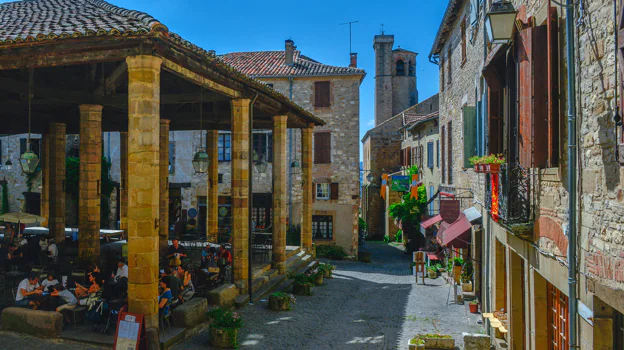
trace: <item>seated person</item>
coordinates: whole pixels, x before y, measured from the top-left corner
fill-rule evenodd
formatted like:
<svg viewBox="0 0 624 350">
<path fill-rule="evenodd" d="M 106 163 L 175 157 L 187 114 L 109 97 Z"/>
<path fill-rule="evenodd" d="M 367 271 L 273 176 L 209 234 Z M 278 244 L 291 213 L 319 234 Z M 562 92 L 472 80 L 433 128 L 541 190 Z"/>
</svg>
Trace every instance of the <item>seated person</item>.
<svg viewBox="0 0 624 350">
<path fill-rule="evenodd" d="M 50 287 L 55 285 L 58 284 L 59 284 L 59 282 L 52 273 L 51 273 L 47 275 L 46 279 L 44 279 L 41 283 L 41 284 L 44 288 L 43 290 L 47 292 L 51 292 Z"/>
<path fill-rule="evenodd" d="M 51 287 L 53 291 L 52 290 L 51 296 L 60 297 L 62 304 L 56 308 L 56 312 L 61 313 L 64 317 L 67 323 L 71 322 L 69 315 L 63 314 L 62 310 L 71 309 L 75 308 L 78 303 L 78 301 L 74 295 L 70 291 L 66 289 L 60 284 L 56 284 Z"/>
<path fill-rule="evenodd" d="M 167 283 L 168 288 L 170 288 L 172 296 L 174 301 L 178 299 L 180 288 L 182 281 L 176 276 L 174 274 L 171 267 L 166 267 L 164 270 L 164 274 L 161 279 L 163 281 Z"/>
<path fill-rule="evenodd" d="M 103 274 L 97 264 L 90 264 L 88 267 L 88 272 L 93 274 L 94 276 L 98 281 L 100 285 L 104 285 L 105 283 L 104 275 Z"/>
<path fill-rule="evenodd" d="M 16 306 L 21 307 L 30 307 L 36 310 L 40 303 L 33 300 L 33 296 L 41 295 L 43 287 L 39 286 L 39 276 L 35 274 L 31 274 L 28 278 L 26 278 L 20 282 L 17 288 L 16 297 Z"/>
<path fill-rule="evenodd" d="M 178 279 L 183 282 L 180 287 L 181 291 L 179 292 L 178 299 L 183 302 L 190 300 L 193 296 L 195 292 L 194 286 L 192 280 L 190 272 L 188 270 L 184 271 L 182 267 L 178 267 Z"/>
<path fill-rule="evenodd" d="M 219 278 L 223 278 L 225 273 L 225 268 L 232 265 L 232 255 L 230 251 L 225 248 L 225 245 L 222 244 L 219 249 L 219 258 L 218 262 L 219 272 Z"/>
<path fill-rule="evenodd" d="M 54 239 L 52 239 L 49 241 L 48 252 L 48 256 L 52 261 L 56 261 L 58 257 L 58 248 L 56 244 L 55 243 Z"/>
<path fill-rule="evenodd" d="M 119 258 L 117 266 L 118 266 L 116 274 L 111 274 L 112 279 L 113 277 L 113 282 L 117 282 L 122 278 L 128 278 L 128 267 L 125 262 L 124 258 Z"/>
<path fill-rule="evenodd" d="M 159 315 L 168 316 L 169 312 L 169 307 L 167 303 L 172 301 L 173 299 L 172 293 L 167 282 L 162 279 L 159 282 L 159 286 L 161 290 L 159 297 L 159 305 L 158 303 L 159 311 Z"/>
<path fill-rule="evenodd" d="M 101 287 L 93 273 L 89 273 L 88 278 L 89 278 L 90 286 L 88 287 L 83 286 L 77 283 L 76 284 L 75 296 L 80 300 L 80 305 L 86 305 L 86 299 L 90 296 L 95 294 L 100 291 Z"/>
<path fill-rule="evenodd" d="M 167 253 L 167 258 L 170 259 L 169 262 L 169 266 L 176 267 L 180 265 L 181 265 L 182 260 L 180 259 L 187 257 L 187 255 L 184 247 L 179 245 L 179 241 L 175 238 L 172 242 L 172 246 L 169 247 Z"/>
<path fill-rule="evenodd" d="M 8 265 L 17 266 L 21 265 L 23 261 L 24 252 L 16 245 L 14 245 L 14 244 L 9 247 L 9 251 L 7 257 L 7 261 Z"/>
<path fill-rule="evenodd" d="M 217 256 L 217 252 L 216 248 L 212 247 L 208 244 L 202 252 L 201 261 L 201 267 L 204 268 L 209 266 L 216 265 Z"/>
</svg>

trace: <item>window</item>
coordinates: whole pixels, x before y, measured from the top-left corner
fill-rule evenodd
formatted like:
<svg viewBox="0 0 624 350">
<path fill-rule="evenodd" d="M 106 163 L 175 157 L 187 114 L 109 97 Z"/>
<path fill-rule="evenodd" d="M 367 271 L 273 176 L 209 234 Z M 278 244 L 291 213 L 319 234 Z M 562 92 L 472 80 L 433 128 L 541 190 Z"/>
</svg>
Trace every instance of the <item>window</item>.
<svg viewBox="0 0 624 350">
<path fill-rule="evenodd" d="M 548 346 L 549 350 L 561 350 L 569 348 L 568 341 L 568 297 L 555 287 L 549 283 L 547 283 L 547 290 L 548 336 L 549 342 Z"/>
<path fill-rule="evenodd" d="M 271 226 L 272 208 L 272 195 L 269 193 L 254 193 L 253 196 L 253 202 L 252 219 L 255 224 L 255 229 L 263 229 L 267 228 Z"/>
<path fill-rule="evenodd" d="M 403 60 L 398 60 L 396 64 L 396 76 L 404 76 L 405 74 L 405 65 Z"/>
<path fill-rule="evenodd" d="M 436 150 L 437 166 L 439 169 L 440 165 L 440 145 L 439 140 L 436 140 Z"/>
<path fill-rule="evenodd" d="M 409 64 L 409 76 L 415 76 L 415 63 L 412 61 L 410 61 Z"/>
<path fill-rule="evenodd" d="M 467 54 L 466 49 L 467 51 L 466 38 L 466 18 L 464 18 L 461 23 L 460 25 L 461 29 L 461 37 L 462 57 L 462 66 L 464 65 L 467 59 Z"/>
<path fill-rule="evenodd" d="M 316 199 L 323 200 L 329 200 L 330 198 L 330 184 L 328 183 L 317 183 L 316 186 Z"/>
<path fill-rule="evenodd" d="M 275 85 L 271 83 L 267 83 L 266 85 L 271 88 L 275 87 L 273 86 Z"/>
<path fill-rule="evenodd" d="M 452 184 L 453 182 L 453 159 L 454 161 L 453 155 L 452 128 L 452 121 L 449 121 L 448 124 L 447 132 L 448 148 L 448 184 Z"/>
<path fill-rule="evenodd" d="M 430 200 L 429 207 L 429 216 L 432 217 L 434 216 L 434 200 Z M 432 199 L 435 194 L 434 191 L 434 186 L 429 186 L 429 198 Z"/>
<path fill-rule="evenodd" d="M 333 217 L 328 215 L 313 215 L 312 220 L 312 235 L 313 239 L 333 239 Z"/>
<path fill-rule="evenodd" d="M 427 143 L 427 164 L 428 168 L 432 169 L 434 166 L 434 154 L 433 156 L 434 149 L 433 151 L 434 145 L 432 141 Z"/>
<path fill-rule="evenodd" d="M 218 161 L 231 161 L 231 134 L 229 133 L 220 133 L 218 137 Z"/>
<path fill-rule="evenodd" d="M 169 174 L 174 174 L 175 170 L 175 142 L 170 142 L 169 145 Z"/>
<path fill-rule="evenodd" d="M 272 133 L 253 133 L 253 139 L 254 161 L 261 161 L 263 156 L 266 162 L 272 162 L 272 152 L 273 154 L 272 145 Z"/>
<path fill-rule="evenodd" d="M 327 164 L 331 163 L 331 133 L 327 132 L 319 132 L 314 134 L 314 164 Z"/>
<path fill-rule="evenodd" d="M 324 81 L 322 82 L 315 82 L 315 107 L 328 107 L 331 105 L 330 92 L 330 81 Z"/>
<path fill-rule="evenodd" d="M 223 183 L 223 175 L 224 174 L 220 173 L 218 175 L 218 182 L 219 184 Z"/>
<path fill-rule="evenodd" d="M 415 147 L 412 147 L 411 152 L 412 157 L 411 160 L 411 165 L 419 164 L 418 163 L 418 158 L 417 154 L 416 149 Z"/>
<path fill-rule="evenodd" d="M 450 45 L 449 45 L 447 57 L 448 67 L 447 72 L 448 70 L 448 78 L 447 83 L 449 86 L 452 82 L 452 62 L 453 64 L 452 57 L 452 49 Z"/>
</svg>

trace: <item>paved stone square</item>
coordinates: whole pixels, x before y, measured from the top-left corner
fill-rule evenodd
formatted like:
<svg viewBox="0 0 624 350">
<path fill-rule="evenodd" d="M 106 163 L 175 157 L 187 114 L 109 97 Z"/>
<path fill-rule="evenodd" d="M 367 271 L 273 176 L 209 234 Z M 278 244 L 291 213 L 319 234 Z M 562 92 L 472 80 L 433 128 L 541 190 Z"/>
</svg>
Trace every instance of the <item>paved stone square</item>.
<svg viewBox="0 0 624 350">
<path fill-rule="evenodd" d="M 482 333 L 482 327 L 476 323 L 476 317 L 468 312 L 467 305 L 446 305 L 449 288 L 442 278 L 432 280 L 426 279 L 427 285 L 416 285 L 409 269 L 411 257 L 403 254 L 397 247 L 369 241 L 368 248 L 372 253 L 372 263 L 341 261 L 332 261 L 337 267 L 333 279 L 327 280 L 325 285 L 314 289 L 314 295 L 310 297 L 299 296 L 292 311 L 278 313 L 268 309 L 265 301 L 239 310 L 245 322 L 239 338 L 242 348 L 276 349 L 406 349 L 407 340 L 418 332 L 437 332 L 451 334 L 461 347 L 461 332 Z M 208 332 L 204 331 L 176 346 L 175 349 L 205 349 L 208 345 Z"/>
</svg>

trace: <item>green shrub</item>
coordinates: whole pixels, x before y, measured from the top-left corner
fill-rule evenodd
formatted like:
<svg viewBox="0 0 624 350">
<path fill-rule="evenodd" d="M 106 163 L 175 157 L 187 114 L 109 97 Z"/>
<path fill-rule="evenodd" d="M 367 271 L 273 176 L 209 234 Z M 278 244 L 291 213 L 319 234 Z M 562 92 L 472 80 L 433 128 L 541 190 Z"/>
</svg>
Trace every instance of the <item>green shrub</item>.
<svg viewBox="0 0 624 350">
<path fill-rule="evenodd" d="M 403 234 L 402 230 L 398 230 L 395 236 L 395 241 L 398 242 L 402 242 L 403 240 L 402 238 Z"/>
<path fill-rule="evenodd" d="M 317 256 L 321 257 L 325 257 L 336 260 L 341 260 L 348 255 L 342 247 L 334 244 L 325 244 L 316 246 L 316 250 Z"/>
<path fill-rule="evenodd" d="M 359 231 L 362 232 L 362 231 L 366 231 L 368 227 L 367 228 L 367 223 L 360 217 L 359 216 L 358 221 Z"/>
<path fill-rule="evenodd" d="M 389 235 L 385 234 L 383 239 L 384 243 L 389 243 L 390 241 Z"/>
</svg>

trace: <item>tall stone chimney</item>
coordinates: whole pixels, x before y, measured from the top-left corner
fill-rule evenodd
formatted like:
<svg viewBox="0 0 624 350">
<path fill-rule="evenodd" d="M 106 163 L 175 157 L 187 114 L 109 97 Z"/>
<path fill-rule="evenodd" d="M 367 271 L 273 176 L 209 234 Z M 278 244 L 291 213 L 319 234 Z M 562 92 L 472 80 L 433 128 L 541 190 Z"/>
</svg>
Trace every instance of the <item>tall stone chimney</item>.
<svg viewBox="0 0 624 350">
<path fill-rule="evenodd" d="M 356 68 L 357 68 L 357 53 L 350 53 L 350 62 L 349 67 Z"/>
<path fill-rule="evenodd" d="M 294 41 L 290 39 L 289 39 L 285 41 L 285 64 L 288 66 L 293 66 L 294 64 L 294 52 L 296 48 L 295 44 L 294 46 Z"/>
</svg>

